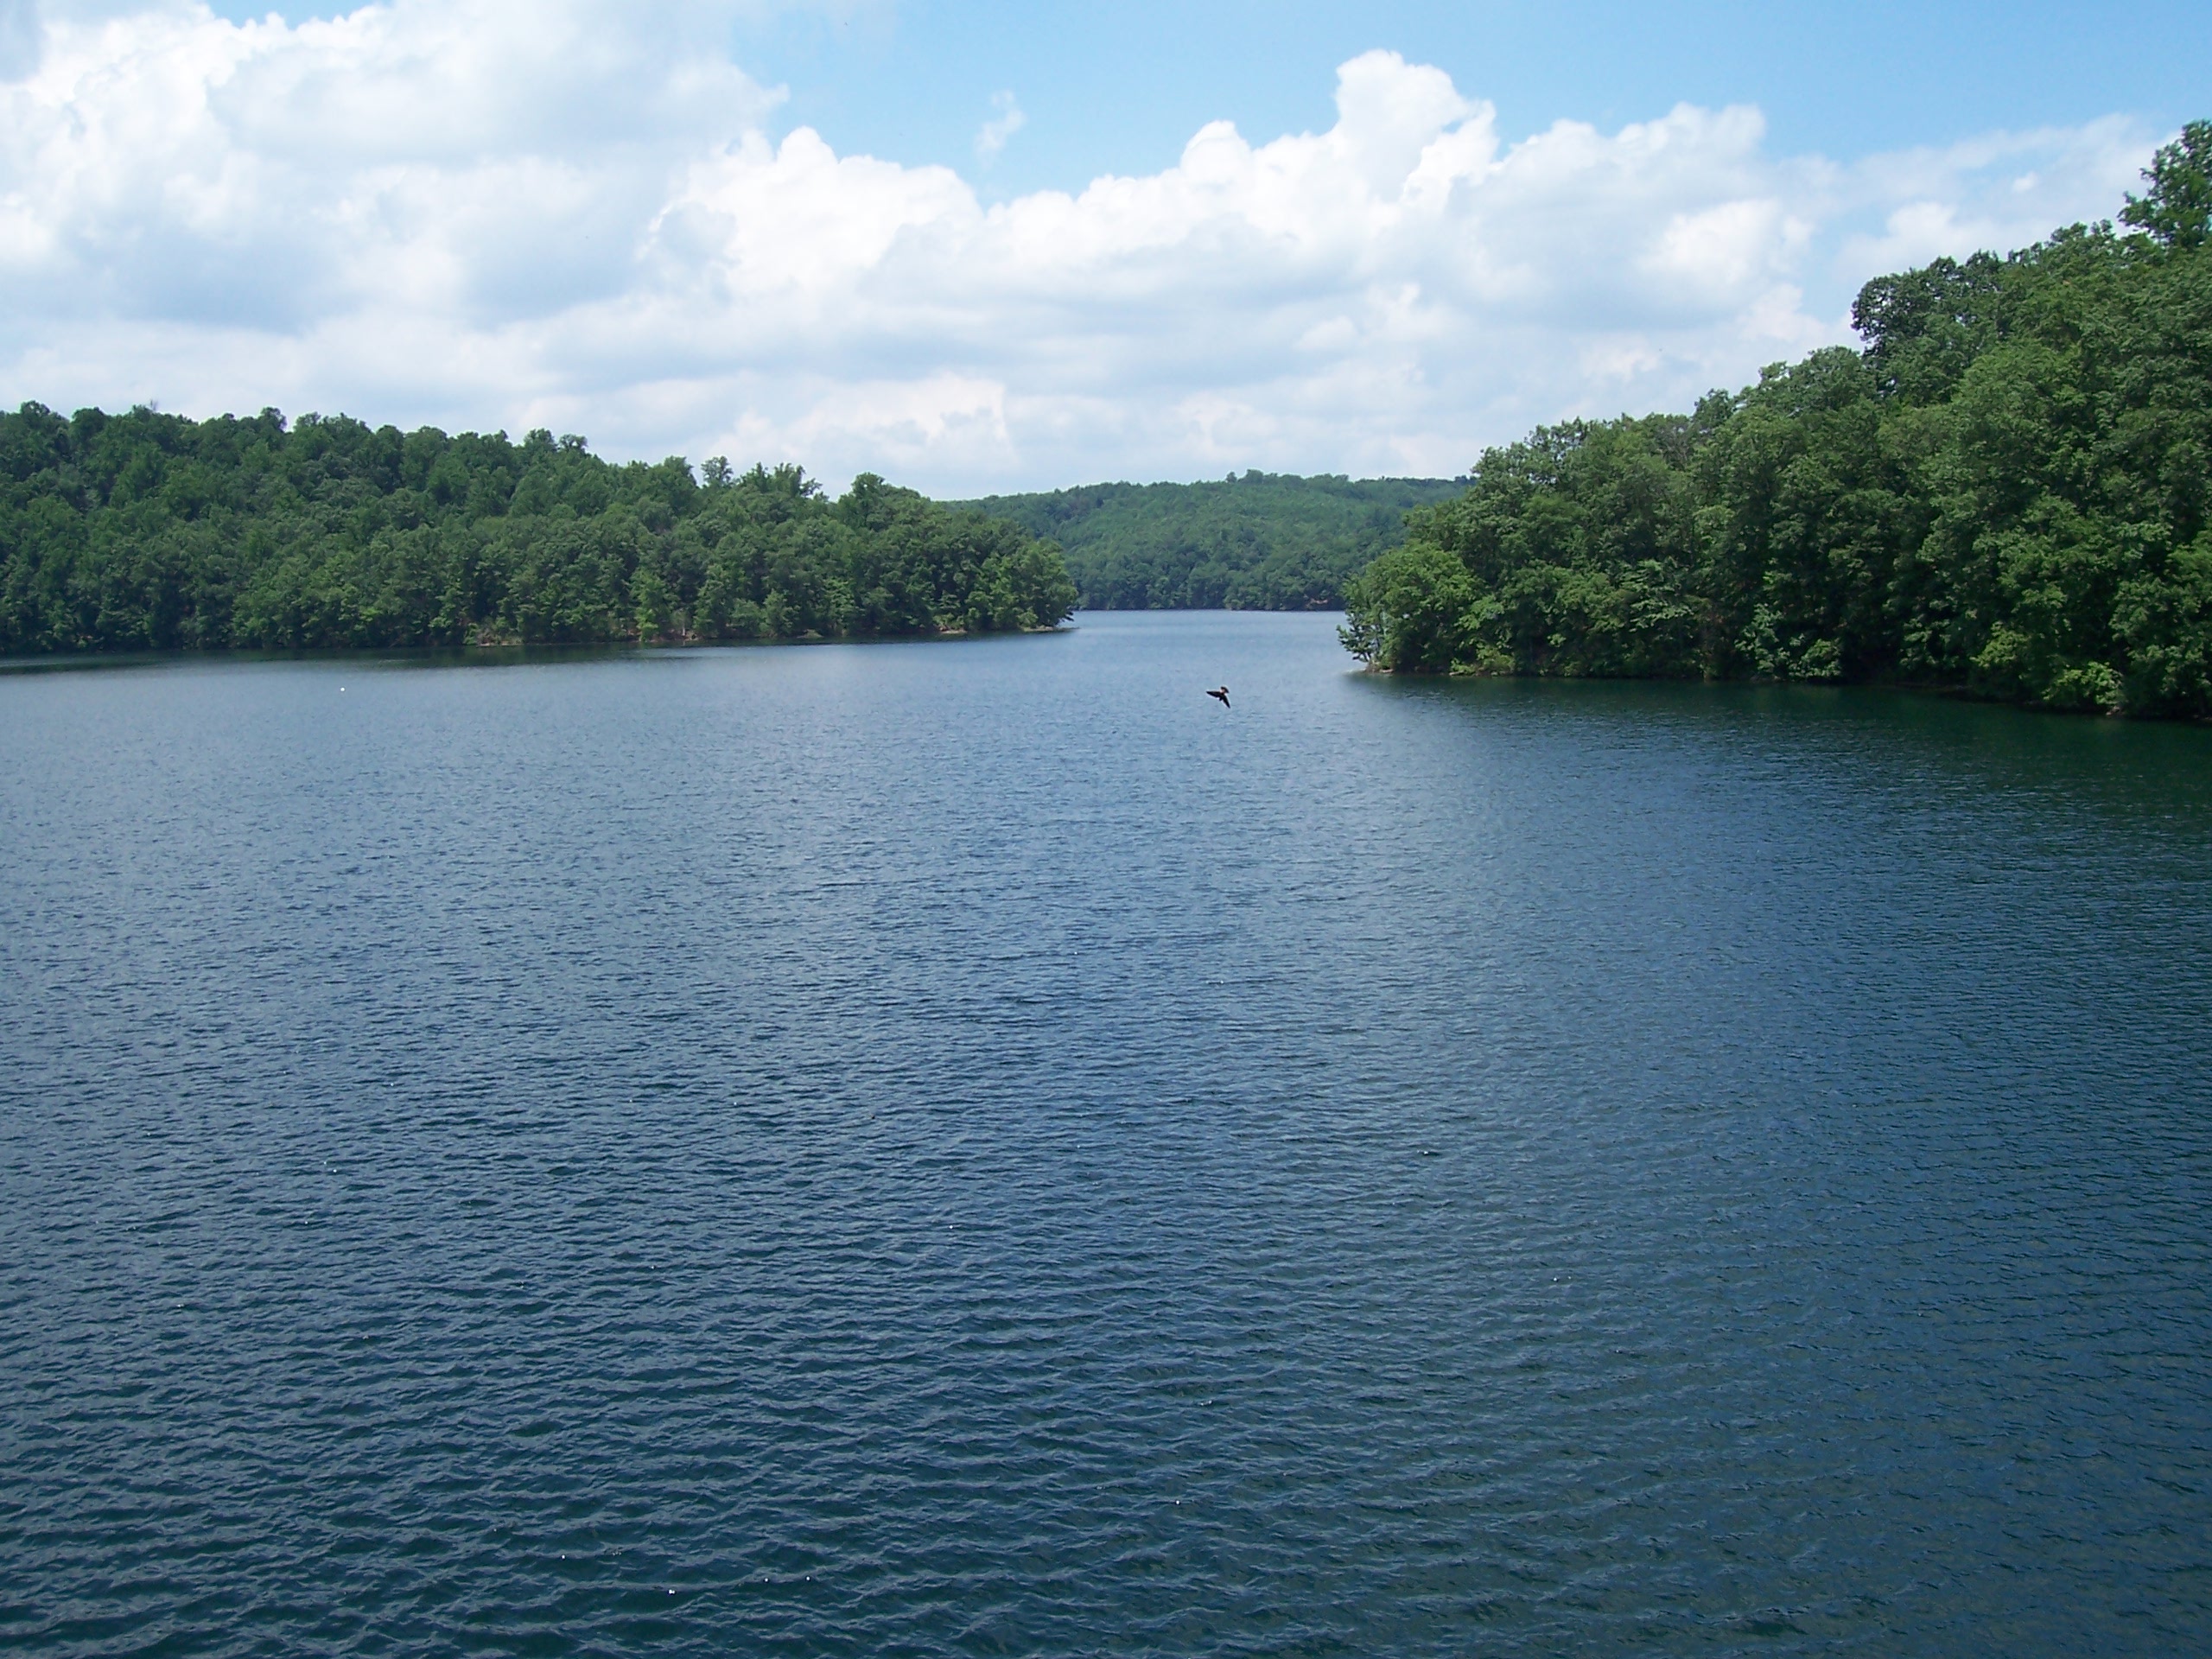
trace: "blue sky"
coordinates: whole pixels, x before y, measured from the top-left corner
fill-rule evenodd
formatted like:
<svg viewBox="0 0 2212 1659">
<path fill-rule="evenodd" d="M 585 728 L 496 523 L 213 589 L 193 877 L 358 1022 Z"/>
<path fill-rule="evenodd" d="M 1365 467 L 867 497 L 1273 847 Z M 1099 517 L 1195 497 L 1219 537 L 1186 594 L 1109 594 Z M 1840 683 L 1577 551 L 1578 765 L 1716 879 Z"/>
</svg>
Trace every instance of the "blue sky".
<svg viewBox="0 0 2212 1659">
<path fill-rule="evenodd" d="M 2122 111 L 2166 128 L 2212 109 L 2212 6 L 2158 0 L 2121 5 L 1900 3 L 1326 3 L 1178 4 L 1144 0 L 1109 7 L 933 3 L 860 10 L 842 22 L 786 14 L 742 32 L 740 47 L 766 78 L 791 86 L 790 118 L 816 124 L 834 143 L 907 162 L 965 160 L 994 92 L 1011 90 L 1029 118 L 989 181 L 1007 191 L 1077 184 L 1101 171 L 1148 170 L 1171 162 L 1186 137 L 1207 120 L 1227 118 L 1251 136 L 1320 129 L 1329 124 L 1328 76 L 1337 64 L 1377 46 L 1447 70 L 1465 90 L 1496 103 L 1505 133 L 1522 137 L 1567 118 L 1609 127 L 1662 114 L 1677 103 L 1759 105 L 1777 147 L 1844 159 L 2003 128 L 2071 124 Z"/>
<path fill-rule="evenodd" d="M 2156 143 L 2212 106 L 2212 6 L 1612 4 L 1199 3 L 1062 8 L 898 0 L 384 0 L 349 11 L 154 0 L 0 0 L 0 400 L 350 410 L 379 421 L 582 431 L 609 454 L 799 461 L 835 480 L 866 467 L 946 493 L 1243 469 L 1451 474 L 1538 422 L 1674 406 L 1847 334 L 1849 298 L 1867 277 L 1941 254 L 2018 246 L 2063 222 L 2113 213 Z"/>
<path fill-rule="evenodd" d="M 1064 6 L 940 0 L 861 0 L 831 10 L 764 5 L 731 27 L 732 53 L 756 77 L 790 90 L 778 125 L 813 124 L 835 145 L 912 164 L 942 162 L 976 174 L 999 193 L 1078 186 L 1096 175 L 1165 167 L 1205 122 L 1226 118 L 1254 137 L 1326 127 L 1336 65 L 1378 46 L 1448 71 L 1465 91 L 1496 103 L 1505 133 L 1522 137 L 1567 118 L 1609 127 L 1662 114 L 1677 103 L 1758 105 L 1777 147 L 1845 159 L 2005 129 L 2074 124 L 2120 111 L 2164 130 L 2212 111 L 2212 5 L 2151 0 L 2122 4 L 1997 3 L 1756 3 L 1710 0 L 1661 5 L 1601 0 L 1444 4 L 1427 0 L 1241 0 Z M 1013 92 L 1027 119 L 990 168 L 976 165 L 972 142 L 1001 92 Z M 348 7 L 263 7 L 228 0 L 214 10 L 230 17 L 331 16 Z"/>
</svg>

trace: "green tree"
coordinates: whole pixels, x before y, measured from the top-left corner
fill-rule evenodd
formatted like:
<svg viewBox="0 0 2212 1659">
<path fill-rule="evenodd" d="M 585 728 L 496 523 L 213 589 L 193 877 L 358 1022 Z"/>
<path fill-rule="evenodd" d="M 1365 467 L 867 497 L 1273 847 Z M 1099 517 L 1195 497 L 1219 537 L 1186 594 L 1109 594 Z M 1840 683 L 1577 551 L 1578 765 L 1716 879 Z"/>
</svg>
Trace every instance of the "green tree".
<svg viewBox="0 0 2212 1659">
<path fill-rule="evenodd" d="M 2139 234 L 2076 225 L 2008 256 L 1942 261 L 1866 283 L 1853 310 L 1865 345 L 1773 366 L 1742 392 L 1709 395 L 1692 415 L 1568 423 L 1485 454 L 1459 498 L 1411 516 L 1407 549 L 1376 560 L 1354 583 L 1345 643 L 1375 666 L 1394 670 L 1905 681 L 2052 708 L 2192 717 L 2212 715 L 2212 242 L 2206 238 L 2212 124 L 2193 123 L 2145 173 L 2151 190 L 2121 215 Z"/>
<path fill-rule="evenodd" d="M 1459 486 L 1443 480 L 1290 477 L 1250 471 L 1223 480 L 1192 484 L 1103 484 L 1032 495 L 996 497 L 967 504 L 1060 545 L 1084 606 L 1094 608 L 1174 608 L 1293 609 L 1333 607 L 1341 602 L 1345 581 L 1375 556 L 1404 540 L 1407 512 L 1450 498 Z"/>
<path fill-rule="evenodd" d="M 249 646 L 294 649 L 516 641 L 837 638 L 1055 626 L 1071 613 L 1076 595 L 1058 550 L 1003 520 L 947 508 L 870 477 L 835 503 L 795 465 L 738 472 L 717 457 L 697 475 L 679 458 L 617 467 L 592 455 L 582 439 L 533 430 L 518 446 L 504 435 L 373 428 L 344 416 L 285 418 L 276 411 L 196 423 L 146 410 L 60 416 L 35 403 L 0 419 L 0 649 L 30 651 Z"/>
<path fill-rule="evenodd" d="M 1433 543 L 1414 542 L 1381 555 L 1348 585 L 1345 620 L 1338 637 L 1355 655 L 1381 670 L 1405 672 L 1448 672 L 1462 662 L 1472 632 L 1490 619 L 1478 612 L 1478 590 L 1463 563 Z"/>
<path fill-rule="evenodd" d="M 2129 194 L 2120 213 L 2121 222 L 2142 230 L 2165 246 L 2190 250 L 2203 245 L 2212 226 L 2212 121 L 2195 121 L 2184 125 L 2179 138 L 2158 149 L 2145 175 L 2151 188 L 2141 198 Z"/>
</svg>

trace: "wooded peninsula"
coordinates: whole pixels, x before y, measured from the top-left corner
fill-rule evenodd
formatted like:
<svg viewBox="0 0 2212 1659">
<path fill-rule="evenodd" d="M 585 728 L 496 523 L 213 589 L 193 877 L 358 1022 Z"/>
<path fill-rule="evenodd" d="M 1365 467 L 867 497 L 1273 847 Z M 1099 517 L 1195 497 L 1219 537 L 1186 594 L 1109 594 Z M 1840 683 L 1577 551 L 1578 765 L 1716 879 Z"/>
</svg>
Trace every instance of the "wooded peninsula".
<svg viewBox="0 0 2212 1659">
<path fill-rule="evenodd" d="M 186 418 L 143 409 L 112 416 L 88 409 L 66 419 L 35 404 L 0 416 L 0 652 L 29 652 L 168 649 L 371 647 L 501 643 L 787 639 L 920 636 L 1049 628 L 1070 615 L 1077 598 L 1058 549 L 1000 519 L 950 509 L 868 474 L 834 502 L 795 465 L 735 472 L 727 461 L 613 464 L 591 454 L 582 438 L 397 431 L 342 416 Z"/>
<path fill-rule="evenodd" d="M 1948 258 L 1865 285 L 1853 315 L 1865 348 L 1821 350 L 1735 394 L 1712 393 L 1690 414 L 1563 423 L 1484 455 L 1462 497 L 1413 514 L 1408 542 L 1375 560 L 1348 588 L 1345 645 L 1376 668 L 1402 671 L 1891 682 L 1947 688 L 2031 705 L 2170 716 L 2212 716 L 2212 122 L 2195 122 L 2158 154 L 2113 226 L 2074 226 L 2005 257 Z"/>
</svg>

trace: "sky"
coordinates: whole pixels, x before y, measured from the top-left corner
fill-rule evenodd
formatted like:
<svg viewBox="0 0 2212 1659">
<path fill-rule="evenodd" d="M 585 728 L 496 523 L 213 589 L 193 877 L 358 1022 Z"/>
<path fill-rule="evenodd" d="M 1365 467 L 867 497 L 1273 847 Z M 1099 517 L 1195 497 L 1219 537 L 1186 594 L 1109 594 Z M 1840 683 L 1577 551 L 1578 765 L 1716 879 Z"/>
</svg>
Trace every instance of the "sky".
<svg viewBox="0 0 2212 1659">
<path fill-rule="evenodd" d="M 1817 346 L 1849 341 L 1850 298 L 1873 275 L 2113 214 L 2156 145 L 2212 108 L 2212 7 L 2192 5 L 1685 3 L 1131 0 L 1109 7 L 885 0 L 391 0 L 348 10 L 155 0 L 0 0 L 0 404 L 345 412 L 379 423 L 582 433 L 611 457 L 797 461 L 836 486 L 864 469 L 944 495 L 1262 470 L 1450 476 L 1540 423 L 1678 407 Z"/>
</svg>

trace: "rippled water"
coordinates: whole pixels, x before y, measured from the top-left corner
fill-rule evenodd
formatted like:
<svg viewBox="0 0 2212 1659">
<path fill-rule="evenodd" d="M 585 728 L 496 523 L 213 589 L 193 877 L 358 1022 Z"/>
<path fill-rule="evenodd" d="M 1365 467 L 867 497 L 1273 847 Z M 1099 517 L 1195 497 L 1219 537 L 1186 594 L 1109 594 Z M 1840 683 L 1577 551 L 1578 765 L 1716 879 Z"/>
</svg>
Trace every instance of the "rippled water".
<svg viewBox="0 0 2212 1659">
<path fill-rule="evenodd" d="M 1065 636 L 950 645 L 653 653 L 467 667 L 382 661 L 166 665 L 0 678 L 0 1646 L 42 1652 L 2153 1654 L 2212 1650 L 2212 732 L 2050 718 L 1885 693 L 1651 686 L 1390 683 L 1350 675 L 1325 617 L 1092 615 Z"/>
</svg>

